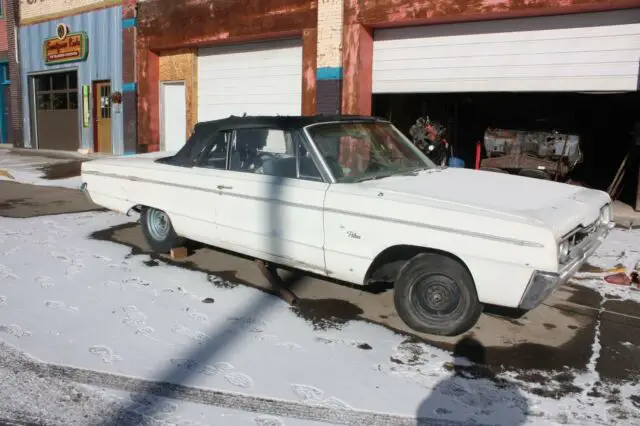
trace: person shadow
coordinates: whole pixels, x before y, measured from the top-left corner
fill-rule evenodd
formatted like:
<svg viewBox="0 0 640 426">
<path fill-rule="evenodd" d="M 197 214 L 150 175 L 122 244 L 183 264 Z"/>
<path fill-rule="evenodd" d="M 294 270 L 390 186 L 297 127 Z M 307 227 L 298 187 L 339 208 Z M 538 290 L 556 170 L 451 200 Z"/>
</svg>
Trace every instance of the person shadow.
<svg viewBox="0 0 640 426">
<path fill-rule="evenodd" d="M 463 422 L 473 424 L 484 424 L 514 426 L 524 424 L 527 419 L 528 400 L 515 385 L 497 377 L 486 365 L 486 350 L 482 343 L 472 337 L 464 337 L 454 346 L 454 362 L 447 364 L 447 368 L 452 371 L 451 375 L 437 384 L 429 395 L 420 405 L 417 410 L 418 425 L 444 424 L 451 422 Z"/>
</svg>

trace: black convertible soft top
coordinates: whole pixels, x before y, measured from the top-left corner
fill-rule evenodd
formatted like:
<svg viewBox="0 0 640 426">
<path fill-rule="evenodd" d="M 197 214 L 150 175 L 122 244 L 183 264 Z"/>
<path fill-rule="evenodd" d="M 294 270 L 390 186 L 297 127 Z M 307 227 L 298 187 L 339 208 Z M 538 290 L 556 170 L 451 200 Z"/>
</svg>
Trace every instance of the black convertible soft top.
<svg viewBox="0 0 640 426">
<path fill-rule="evenodd" d="M 200 122 L 195 125 L 193 133 L 182 148 L 175 155 L 158 159 L 156 162 L 186 167 L 191 167 L 198 156 L 209 142 L 215 137 L 218 132 L 236 129 L 252 129 L 265 128 L 286 130 L 299 129 L 312 124 L 327 122 L 346 121 L 373 122 L 382 120 L 381 118 L 369 116 L 345 115 L 317 115 L 313 116 L 230 116 L 226 118 L 209 121 Z"/>
</svg>

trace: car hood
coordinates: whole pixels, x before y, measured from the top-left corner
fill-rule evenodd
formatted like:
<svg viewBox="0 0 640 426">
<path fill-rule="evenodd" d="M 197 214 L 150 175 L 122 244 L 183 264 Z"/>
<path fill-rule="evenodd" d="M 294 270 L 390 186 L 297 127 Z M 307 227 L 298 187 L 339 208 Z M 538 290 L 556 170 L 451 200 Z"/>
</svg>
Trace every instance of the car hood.
<svg viewBox="0 0 640 426">
<path fill-rule="evenodd" d="M 578 226 L 586 226 L 598 220 L 601 207 L 611 200 L 606 192 L 556 182 L 495 172 L 456 168 L 426 170 L 415 175 L 402 175 L 361 182 L 361 185 L 410 202 L 437 202 L 445 208 L 505 218 L 517 218 L 528 223 L 535 223 L 549 227 L 558 239 Z"/>
</svg>

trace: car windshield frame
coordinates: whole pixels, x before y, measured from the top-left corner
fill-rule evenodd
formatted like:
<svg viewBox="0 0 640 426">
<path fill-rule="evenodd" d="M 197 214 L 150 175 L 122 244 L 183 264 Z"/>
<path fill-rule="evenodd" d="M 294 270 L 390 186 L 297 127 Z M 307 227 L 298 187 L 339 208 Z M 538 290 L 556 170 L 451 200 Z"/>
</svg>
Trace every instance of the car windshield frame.
<svg viewBox="0 0 640 426">
<path fill-rule="evenodd" d="M 436 164 L 418 148 L 398 129 L 391 122 L 382 120 L 362 121 L 357 120 L 351 121 L 345 120 L 343 121 L 330 121 L 311 124 L 303 127 L 304 132 L 321 164 L 325 171 L 331 178 L 332 183 L 342 183 L 349 184 L 395 176 L 416 174 L 418 171 L 439 168 Z M 325 135 L 319 134 L 318 130 L 324 128 L 333 128 L 338 127 L 343 129 L 348 125 L 356 132 L 358 128 L 369 127 L 383 127 L 392 137 L 392 146 L 415 164 L 395 169 L 391 168 L 374 172 L 366 172 L 356 176 L 336 176 L 325 156 L 320 148 L 318 139 Z M 378 139 L 375 143 L 376 152 L 380 153 L 382 142 Z M 370 151 L 373 144 L 369 139 L 367 147 Z M 344 132 L 344 136 L 351 137 L 354 133 Z M 357 140 L 368 140 L 359 138 L 353 138 Z M 388 144 L 384 149 L 389 150 Z M 405 153 L 412 153 L 407 157 Z"/>
</svg>

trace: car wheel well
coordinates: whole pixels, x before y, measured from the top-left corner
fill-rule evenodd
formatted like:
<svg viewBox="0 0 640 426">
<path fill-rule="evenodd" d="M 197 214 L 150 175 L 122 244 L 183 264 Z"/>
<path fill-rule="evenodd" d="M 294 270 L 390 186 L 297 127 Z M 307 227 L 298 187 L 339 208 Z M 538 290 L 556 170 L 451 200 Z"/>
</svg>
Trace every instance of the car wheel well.
<svg viewBox="0 0 640 426">
<path fill-rule="evenodd" d="M 127 216 L 130 216 L 132 211 L 134 211 L 139 214 L 143 213 L 142 212 L 142 209 L 146 207 L 146 206 L 139 204 L 138 204 L 129 208 L 129 209 L 126 213 Z"/>
<path fill-rule="evenodd" d="M 421 253 L 430 253 L 437 254 L 451 258 L 464 266 L 472 277 L 473 275 L 464 261 L 457 256 L 449 252 L 432 248 L 409 245 L 395 245 L 387 248 L 377 255 L 368 270 L 365 276 L 364 283 L 366 285 L 373 282 L 394 282 L 399 271 L 406 262 Z"/>
</svg>

